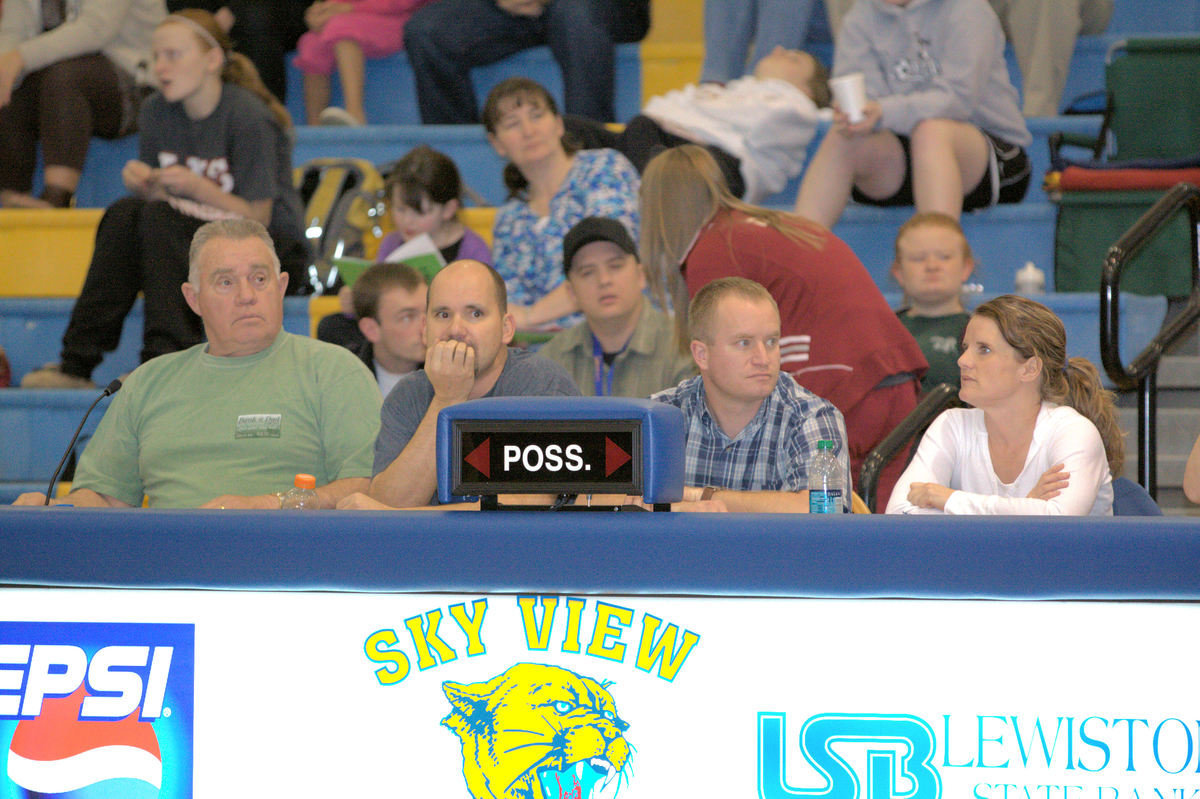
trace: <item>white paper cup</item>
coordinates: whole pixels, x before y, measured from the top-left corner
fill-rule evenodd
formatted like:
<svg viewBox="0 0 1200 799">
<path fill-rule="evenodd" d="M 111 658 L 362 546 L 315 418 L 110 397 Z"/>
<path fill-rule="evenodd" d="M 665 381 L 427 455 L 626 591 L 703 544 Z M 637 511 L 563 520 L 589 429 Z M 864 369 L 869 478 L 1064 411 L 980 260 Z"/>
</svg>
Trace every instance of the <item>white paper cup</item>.
<svg viewBox="0 0 1200 799">
<path fill-rule="evenodd" d="M 864 74 L 859 72 L 831 78 L 828 83 L 835 102 L 851 123 L 856 123 L 864 119 L 864 108 L 867 100 Z"/>
</svg>

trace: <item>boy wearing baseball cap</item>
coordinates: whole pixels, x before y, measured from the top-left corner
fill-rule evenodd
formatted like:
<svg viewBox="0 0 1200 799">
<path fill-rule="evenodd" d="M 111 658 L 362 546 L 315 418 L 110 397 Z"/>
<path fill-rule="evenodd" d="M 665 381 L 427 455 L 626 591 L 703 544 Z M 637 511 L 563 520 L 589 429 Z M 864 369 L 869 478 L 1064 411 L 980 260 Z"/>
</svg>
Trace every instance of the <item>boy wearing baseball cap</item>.
<svg viewBox="0 0 1200 799">
<path fill-rule="evenodd" d="M 560 364 L 572 376 L 585 396 L 613 396 L 646 397 L 695 374 L 695 366 L 689 355 L 680 352 L 675 345 L 672 320 L 651 305 L 645 296 L 646 278 L 632 238 L 622 223 L 611 218 L 589 217 L 574 225 L 564 238 L 563 251 L 567 290 L 586 318 L 581 324 L 557 334 L 538 353 Z"/>
</svg>

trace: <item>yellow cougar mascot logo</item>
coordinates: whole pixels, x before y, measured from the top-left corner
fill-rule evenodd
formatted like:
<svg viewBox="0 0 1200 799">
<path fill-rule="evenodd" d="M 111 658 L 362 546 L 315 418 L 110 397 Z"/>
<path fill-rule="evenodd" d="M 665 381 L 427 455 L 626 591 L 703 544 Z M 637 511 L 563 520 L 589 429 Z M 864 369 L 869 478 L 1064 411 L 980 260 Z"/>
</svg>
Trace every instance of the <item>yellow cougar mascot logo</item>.
<svg viewBox="0 0 1200 799">
<path fill-rule="evenodd" d="M 629 725 L 618 717 L 614 700 L 604 684 L 559 667 L 540 664 L 520 663 L 488 681 L 468 685 L 447 681 L 442 688 L 453 709 L 441 723 L 461 738 L 465 780 L 472 799 L 596 799 L 613 796 L 627 778 L 625 771 L 631 748 L 622 735 Z"/>
</svg>

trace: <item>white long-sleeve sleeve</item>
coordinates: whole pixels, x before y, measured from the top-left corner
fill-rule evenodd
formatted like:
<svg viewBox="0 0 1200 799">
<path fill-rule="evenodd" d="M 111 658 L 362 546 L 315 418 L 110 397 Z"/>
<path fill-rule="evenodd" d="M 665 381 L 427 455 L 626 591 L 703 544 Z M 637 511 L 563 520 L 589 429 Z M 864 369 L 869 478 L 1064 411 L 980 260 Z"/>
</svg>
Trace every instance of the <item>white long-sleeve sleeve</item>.
<svg viewBox="0 0 1200 799">
<path fill-rule="evenodd" d="M 938 417 L 927 431 L 912 462 L 900 478 L 887 506 L 887 513 L 936 513 L 940 511 L 918 508 L 907 501 L 909 486 L 914 482 L 931 482 L 954 489 L 945 506 L 945 513 L 957 515 L 981 514 L 1002 515 L 1111 515 L 1113 492 L 1103 443 L 1094 425 L 1072 408 L 1044 403 L 1037 417 L 1033 438 L 1022 472 L 1012 483 L 1002 483 L 992 468 L 983 413 L 975 409 L 951 409 Z M 1030 499 L 1026 497 L 1047 470 L 1061 462 L 1070 476 L 1067 488 L 1052 500 Z"/>
</svg>

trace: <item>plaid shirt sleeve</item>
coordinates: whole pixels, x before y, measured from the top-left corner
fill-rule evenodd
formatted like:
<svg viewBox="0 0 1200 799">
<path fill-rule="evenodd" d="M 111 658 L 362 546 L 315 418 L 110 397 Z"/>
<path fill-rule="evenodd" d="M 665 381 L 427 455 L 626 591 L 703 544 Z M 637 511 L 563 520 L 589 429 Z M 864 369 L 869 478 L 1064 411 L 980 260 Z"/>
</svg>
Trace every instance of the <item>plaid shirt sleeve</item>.
<svg viewBox="0 0 1200 799">
<path fill-rule="evenodd" d="M 791 419 L 785 462 L 781 466 L 784 472 L 784 485 L 787 490 L 802 490 L 807 488 L 807 465 L 817 452 L 817 442 L 824 439 L 833 441 L 837 455 L 845 476 L 847 492 L 852 490 L 852 478 L 849 461 L 846 430 L 842 414 L 829 402 L 812 395 L 800 400 L 798 412 Z"/>
</svg>

